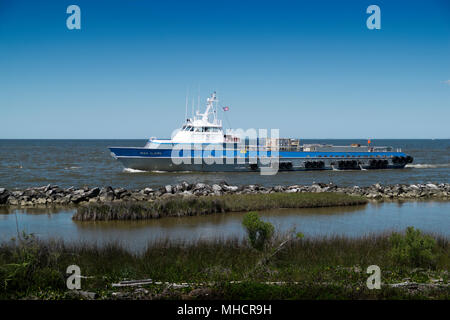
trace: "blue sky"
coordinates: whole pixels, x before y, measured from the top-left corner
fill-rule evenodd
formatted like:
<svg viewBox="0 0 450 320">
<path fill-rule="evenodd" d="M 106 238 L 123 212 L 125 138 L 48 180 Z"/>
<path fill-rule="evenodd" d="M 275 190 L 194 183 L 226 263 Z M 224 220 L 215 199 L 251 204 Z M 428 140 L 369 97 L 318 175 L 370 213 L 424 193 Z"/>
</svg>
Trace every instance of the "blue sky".
<svg viewBox="0 0 450 320">
<path fill-rule="evenodd" d="M 141 0 L 101 1 L 65 0 L 45 1 L 0 0 L 0 138 L 147 138 L 151 136 L 167 137 L 184 119 L 186 89 L 196 101 L 199 92 L 203 103 L 211 91 L 217 91 L 222 104 L 231 106 L 226 116 L 233 128 L 279 128 L 282 136 L 308 138 L 450 138 L 450 4 L 446 1 L 236 1 L 232 0 L 186 1 L 147 1 Z M 68 30 L 66 26 L 66 7 L 76 3 L 81 9 L 81 30 Z M 381 9 L 381 30 L 369 30 L 366 26 L 366 7 L 376 3 Z"/>
</svg>

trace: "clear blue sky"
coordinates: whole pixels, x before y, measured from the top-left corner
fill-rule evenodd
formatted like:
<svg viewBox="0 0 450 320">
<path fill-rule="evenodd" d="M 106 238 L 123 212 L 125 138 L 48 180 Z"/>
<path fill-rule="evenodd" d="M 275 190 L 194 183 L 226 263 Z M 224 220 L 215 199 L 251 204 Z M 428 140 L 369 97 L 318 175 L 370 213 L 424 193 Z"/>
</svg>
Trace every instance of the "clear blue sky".
<svg viewBox="0 0 450 320">
<path fill-rule="evenodd" d="M 34 1 L 0 0 L 0 138 L 147 138 L 151 136 L 167 137 L 184 119 L 186 88 L 196 100 L 199 88 L 202 102 L 208 94 L 216 89 L 223 104 L 231 106 L 227 116 L 234 128 L 280 128 L 282 136 L 309 138 L 450 138 L 450 1 L 260 1 L 211 0 L 207 1 L 77 0 Z M 68 30 L 66 26 L 66 7 L 75 3 L 81 7 L 81 30 Z M 381 30 L 368 30 L 366 26 L 366 7 L 376 3 L 381 9 Z"/>
</svg>

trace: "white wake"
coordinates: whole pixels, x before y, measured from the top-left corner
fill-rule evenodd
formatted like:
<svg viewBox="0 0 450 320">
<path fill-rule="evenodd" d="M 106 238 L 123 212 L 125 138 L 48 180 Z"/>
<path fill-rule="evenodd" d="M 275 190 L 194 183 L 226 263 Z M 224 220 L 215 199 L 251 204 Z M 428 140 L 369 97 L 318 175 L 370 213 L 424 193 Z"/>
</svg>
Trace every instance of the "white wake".
<svg viewBox="0 0 450 320">
<path fill-rule="evenodd" d="M 135 169 L 129 168 L 125 168 L 124 167 L 123 172 L 128 173 L 140 173 L 147 172 L 147 171 Z"/>
<path fill-rule="evenodd" d="M 450 168 L 450 163 L 445 163 L 447 164 L 408 164 L 404 167 L 409 168 L 445 168 Z"/>
</svg>

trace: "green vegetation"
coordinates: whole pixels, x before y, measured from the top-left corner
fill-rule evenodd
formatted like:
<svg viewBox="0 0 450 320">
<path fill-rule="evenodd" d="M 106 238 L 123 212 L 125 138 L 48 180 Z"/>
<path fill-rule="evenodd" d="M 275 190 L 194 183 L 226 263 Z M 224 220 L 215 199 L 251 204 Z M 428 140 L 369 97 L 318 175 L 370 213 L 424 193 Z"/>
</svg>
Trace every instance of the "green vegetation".
<svg viewBox="0 0 450 320">
<path fill-rule="evenodd" d="M 414 265 L 420 267 L 431 267 L 435 265 L 436 261 L 438 247 L 435 240 L 431 236 L 422 234 L 421 230 L 414 229 L 414 227 L 408 227 L 405 235 L 394 233 L 391 237 L 392 248 L 390 252 L 391 257 L 399 264 L 410 265 Z"/>
<path fill-rule="evenodd" d="M 43 244 L 36 240 L 34 236 L 23 233 L 19 240 L 13 240 L 13 243 L 9 245 L 3 245 L 0 250 L 0 271 L 1 287 L 0 291 L 7 292 L 13 291 L 20 292 L 25 292 L 30 288 L 38 288 L 47 287 L 58 290 L 64 289 L 65 275 L 58 270 L 59 246 L 63 244 L 51 243 Z"/>
<path fill-rule="evenodd" d="M 423 256 L 428 257 L 428 244 L 417 254 L 416 249 L 400 250 L 408 259 L 398 259 L 397 254 L 386 254 L 411 245 L 409 240 L 396 241 L 397 233 L 353 239 L 340 237 L 314 239 L 272 234 L 270 244 L 257 251 L 248 240 L 233 240 L 199 241 L 192 243 L 184 243 L 165 241 L 150 243 L 145 251 L 138 253 L 131 252 L 116 244 L 101 247 L 85 244 L 66 244 L 57 241 L 43 242 L 31 236 L 23 236 L 19 239 L 0 245 L 0 299 L 65 299 L 74 297 L 66 287 L 66 270 L 69 265 L 79 265 L 83 277 L 81 282 L 82 290 L 98 293 L 98 299 L 115 299 L 114 291 L 131 298 L 160 299 L 212 299 L 216 298 L 231 299 L 433 299 L 449 299 L 448 272 L 450 261 L 450 248 L 448 239 L 408 232 L 400 236 L 421 243 L 424 236 L 435 242 L 431 249 L 434 263 L 424 263 Z M 143 279 L 172 283 L 192 283 L 182 288 L 161 284 L 152 284 L 144 286 L 146 293 L 136 291 L 136 287 L 124 288 L 111 287 L 114 282 Z M 366 286 L 366 267 L 376 264 L 381 268 L 383 285 L 381 290 L 369 290 Z M 425 285 L 416 289 L 394 288 L 387 285 L 407 281 Z M 250 226 L 261 227 L 258 217 L 253 214 L 247 216 Z M 266 282 L 285 282 L 282 284 L 271 284 Z M 262 229 L 272 229 L 265 225 Z M 427 268 L 417 268 L 426 264 Z"/>
<path fill-rule="evenodd" d="M 245 214 L 242 223 L 245 228 L 247 232 L 249 241 L 252 247 L 258 250 L 263 250 L 264 248 L 272 238 L 274 231 L 274 227 L 271 223 L 262 221 L 256 212 L 250 212 Z"/>
<path fill-rule="evenodd" d="M 130 202 L 94 203 L 79 207 L 73 217 L 74 220 L 83 221 L 114 220 L 135 220 L 156 218 L 174 216 L 188 216 L 230 212 L 237 212 L 252 211 L 285 208 L 306 208 L 340 206 L 357 205 L 367 204 L 367 199 L 360 197 L 337 193 L 272 193 L 268 194 L 234 194 L 218 196 L 185 197 L 175 196 L 169 198 L 156 200 L 152 202 Z"/>
</svg>

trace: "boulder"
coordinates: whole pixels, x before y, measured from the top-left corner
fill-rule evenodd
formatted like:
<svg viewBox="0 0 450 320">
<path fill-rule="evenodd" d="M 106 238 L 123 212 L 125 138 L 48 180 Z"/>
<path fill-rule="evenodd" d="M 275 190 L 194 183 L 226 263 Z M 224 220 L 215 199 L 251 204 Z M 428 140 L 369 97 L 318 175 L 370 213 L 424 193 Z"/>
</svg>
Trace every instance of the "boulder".
<svg viewBox="0 0 450 320">
<path fill-rule="evenodd" d="M 183 188 L 183 190 L 188 190 L 192 189 L 192 188 L 188 182 L 184 181 L 182 182 L 181 183 L 181 184 Z"/>
<path fill-rule="evenodd" d="M 148 196 L 145 194 L 138 192 L 134 193 L 131 194 L 131 199 L 138 201 L 143 201 L 148 200 Z"/>
<path fill-rule="evenodd" d="M 144 193 L 147 194 L 153 193 L 155 191 L 151 188 L 148 188 L 148 187 L 144 189 Z"/>
<path fill-rule="evenodd" d="M 108 186 L 109 187 L 102 188 L 100 191 L 99 196 L 99 200 L 103 202 L 109 202 L 114 200 L 115 196 L 114 189 L 113 191 L 112 187 Z"/>
<path fill-rule="evenodd" d="M 38 198 L 35 203 L 39 205 L 45 205 L 47 201 L 46 202 L 46 198 Z"/>
<path fill-rule="evenodd" d="M 276 186 L 272 189 L 276 192 L 282 192 L 284 191 L 284 187 L 282 186 L 278 186 L 280 185 Z"/>
<path fill-rule="evenodd" d="M 8 197 L 6 204 L 7 203 L 9 205 L 18 205 L 19 203 L 19 202 L 15 197 L 12 196 Z"/>
<path fill-rule="evenodd" d="M 164 190 L 165 192 L 170 194 L 173 193 L 173 189 L 171 185 L 166 185 L 164 188 Z"/>
<path fill-rule="evenodd" d="M 94 188 L 86 192 L 85 195 L 88 198 L 93 198 L 98 196 L 100 192 L 100 189 L 97 187 Z"/>
<path fill-rule="evenodd" d="M 10 194 L 10 192 L 4 188 L 0 188 L 0 204 L 6 204 L 9 196 Z"/>
<path fill-rule="evenodd" d="M 232 192 L 236 192 L 239 188 L 237 186 L 223 185 L 222 188 L 227 191 Z"/>
<path fill-rule="evenodd" d="M 123 188 L 117 188 L 113 190 L 116 198 L 122 197 L 123 195 L 127 193 L 127 190 Z"/>
<path fill-rule="evenodd" d="M 84 193 L 80 194 L 74 194 L 76 195 L 72 196 L 71 201 L 76 204 L 77 204 L 83 201 L 87 201 L 88 199 L 85 195 Z M 49 200 L 51 199 L 46 199 Z"/>
</svg>

